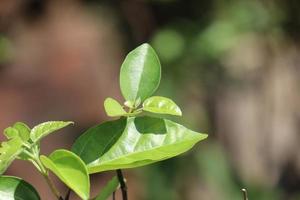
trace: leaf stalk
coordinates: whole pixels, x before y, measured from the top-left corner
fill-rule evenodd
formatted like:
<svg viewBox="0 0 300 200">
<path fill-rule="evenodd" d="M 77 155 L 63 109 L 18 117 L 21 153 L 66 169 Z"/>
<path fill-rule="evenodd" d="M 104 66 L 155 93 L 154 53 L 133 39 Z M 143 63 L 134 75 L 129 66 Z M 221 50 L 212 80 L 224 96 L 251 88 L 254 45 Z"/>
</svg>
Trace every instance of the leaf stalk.
<svg viewBox="0 0 300 200">
<path fill-rule="evenodd" d="M 38 147 L 34 147 L 33 149 L 32 147 L 32 152 L 28 154 L 31 158 L 31 161 L 41 174 L 44 178 L 50 189 L 54 196 L 59 200 L 63 200 L 63 199 L 60 193 L 56 187 L 55 185 L 50 178 L 48 171 L 44 166 L 41 161 L 39 157 L 39 149 Z"/>
</svg>

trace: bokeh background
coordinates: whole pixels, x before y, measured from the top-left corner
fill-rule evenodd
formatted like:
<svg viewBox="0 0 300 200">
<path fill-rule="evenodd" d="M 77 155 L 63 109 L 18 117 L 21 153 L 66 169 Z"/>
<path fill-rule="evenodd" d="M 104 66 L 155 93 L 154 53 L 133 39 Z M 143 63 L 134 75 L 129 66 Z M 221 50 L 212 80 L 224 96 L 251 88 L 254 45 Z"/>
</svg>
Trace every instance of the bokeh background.
<svg viewBox="0 0 300 200">
<path fill-rule="evenodd" d="M 52 135 L 42 142 L 42 152 L 47 155 L 56 148 L 70 148 L 75 139 L 90 126 L 108 119 L 104 114 L 103 105 L 104 99 L 109 96 L 123 101 L 120 92 L 118 79 L 120 66 L 126 54 L 141 43 L 148 42 L 155 48 L 161 60 L 163 71 L 161 85 L 157 94 L 175 99 L 183 111 L 183 118 L 174 119 L 192 129 L 209 134 L 209 139 L 196 145 L 191 151 L 179 157 L 137 169 L 132 169 L 124 171 L 129 182 L 129 200 L 242 200 L 241 188 L 248 188 L 249 200 L 300 200 L 300 194 L 300 53 L 300 1 L 296 0 L 43 0 L 0 0 L 0 129 L 2 130 L 17 121 L 23 121 L 31 126 L 47 120 L 71 120 L 77 122 L 74 126 Z M 45 200 L 53 199 L 43 180 L 30 164 L 18 160 L 8 169 L 7 174 L 20 176 L 34 185 Z M 97 193 L 115 172 L 108 172 L 93 176 L 93 194 Z M 61 192 L 66 188 L 59 182 Z"/>
</svg>

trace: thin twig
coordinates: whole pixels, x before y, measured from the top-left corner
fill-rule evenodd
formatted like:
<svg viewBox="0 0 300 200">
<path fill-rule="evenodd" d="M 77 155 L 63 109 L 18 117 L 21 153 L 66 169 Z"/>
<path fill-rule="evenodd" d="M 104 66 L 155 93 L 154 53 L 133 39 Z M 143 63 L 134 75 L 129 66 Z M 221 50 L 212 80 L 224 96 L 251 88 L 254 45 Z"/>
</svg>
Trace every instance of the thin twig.
<svg viewBox="0 0 300 200">
<path fill-rule="evenodd" d="M 39 150 L 40 152 L 38 145 L 30 146 L 24 143 L 23 145 L 28 148 L 25 150 L 24 151 L 27 156 L 29 156 L 29 161 L 31 161 L 38 170 L 42 176 L 43 176 L 51 190 L 54 195 L 59 200 L 64 200 L 60 193 L 51 180 L 49 176 L 48 170 L 45 168 L 40 159 Z"/>
<path fill-rule="evenodd" d="M 244 198 L 244 200 L 248 200 L 248 196 L 247 191 L 246 189 L 242 189 L 243 194 Z"/>
<path fill-rule="evenodd" d="M 114 190 L 112 197 L 113 200 L 115 200 L 115 192 Z"/>
<path fill-rule="evenodd" d="M 120 186 L 122 193 L 122 199 L 124 200 L 128 200 L 127 193 L 127 188 L 124 177 L 123 176 L 122 172 L 119 168 L 117 171 L 116 169 L 118 179 L 120 184 Z"/>
<path fill-rule="evenodd" d="M 51 180 L 48 174 L 47 173 L 43 173 L 43 177 L 44 177 L 52 192 L 56 197 L 57 199 L 62 200 L 63 200 L 63 199 L 60 194 L 58 190 L 56 188 L 54 184 Z"/>
<path fill-rule="evenodd" d="M 71 188 L 70 190 L 69 188 L 64 199 L 65 200 L 69 200 L 71 192 Z"/>
<path fill-rule="evenodd" d="M 48 171 L 47 171 L 41 162 L 38 156 L 35 156 L 32 161 L 39 170 L 39 171 L 42 175 L 46 181 L 46 182 L 54 195 L 55 195 L 58 200 L 63 200 L 63 199 L 60 193 L 56 187 L 55 186 L 55 185 L 50 178 L 49 175 Z M 38 155 L 37 153 L 36 155 Z"/>
</svg>

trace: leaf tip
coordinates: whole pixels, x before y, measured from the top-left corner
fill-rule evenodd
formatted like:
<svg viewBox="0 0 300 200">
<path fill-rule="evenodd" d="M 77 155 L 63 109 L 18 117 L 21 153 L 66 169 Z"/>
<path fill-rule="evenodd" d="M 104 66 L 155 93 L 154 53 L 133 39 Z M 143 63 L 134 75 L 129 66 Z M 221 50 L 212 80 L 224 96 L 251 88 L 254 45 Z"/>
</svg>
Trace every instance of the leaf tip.
<svg viewBox="0 0 300 200">
<path fill-rule="evenodd" d="M 209 135 L 206 133 L 201 133 L 202 135 L 202 139 L 207 139 Z"/>
<path fill-rule="evenodd" d="M 70 125 L 75 125 L 75 122 L 71 121 L 66 122 Z"/>
<path fill-rule="evenodd" d="M 182 112 L 180 108 L 178 106 L 177 115 L 178 116 L 182 116 Z"/>
</svg>

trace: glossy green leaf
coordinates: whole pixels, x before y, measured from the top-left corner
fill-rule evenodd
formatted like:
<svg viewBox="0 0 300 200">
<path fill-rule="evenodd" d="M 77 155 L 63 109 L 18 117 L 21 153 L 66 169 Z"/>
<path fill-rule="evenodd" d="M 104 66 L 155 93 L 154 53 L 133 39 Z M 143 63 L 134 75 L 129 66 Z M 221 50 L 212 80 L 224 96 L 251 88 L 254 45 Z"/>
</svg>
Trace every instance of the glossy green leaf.
<svg viewBox="0 0 300 200">
<path fill-rule="evenodd" d="M 161 75 L 161 67 L 160 62 L 153 48 L 148 44 L 143 44 L 129 53 L 125 59 L 121 67 L 120 78 L 120 83 L 121 91 L 125 99 L 129 101 L 135 102 L 139 97 L 141 101 L 143 101 L 154 93 L 158 86 L 160 81 Z"/>
<path fill-rule="evenodd" d="M 75 143 L 72 148 L 72 151 L 81 157 L 85 163 L 90 163 L 97 159 L 111 148 L 117 141 L 123 132 L 126 126 L 126 118 L 122 118 L 112 121 L 108 121 L 93 127 L 89 129 L 77 139 Z"/>
<path fill-rule="evenodd" d="M 49 157 L 41 156 L 41 160 L 44 166 L 50 170 L 56 175 L 69 187 L 77 194 L 83 199 L 86 200 L 89 198 L 89 194 L 90 186 L 89 177 L 87 169 L 83 161 L 75 154 L 69 151 L 65 150 L 57 150 L 51 153 Z"/>
<path fill-rule="evenodd" d="M 37 192 L 32 185 L 19 178 L 10 176 L 0 176 L 0 200 L 40 200 L 39 194 Z"/>
<path fill-rule="evenodd" d="M 36 126 L 31 130 L 30 137 L 34 143 L 38 141 L 49 134 L 53 132 L 63 128 L 71 124 L 73 124 L 73 122 L 55 121 L 48 121 L 50 122 L 45 122 Z"/>
<path fill-rule="evenodd" d="M 131 117 L 127 118 L 127 125 L 124 127 L 124 119 L 121 119 L 109 122 L 110 126 L 105 123 L 98 126 L 98 131 L 89 131 L 82 135 L 75 143 L 73 147 L 73 151 L 78 154 L 87 165 L 89 172 L 93 173 L 110 170 L 126 168 L 131 168 L 149 164 L 176 156 L 190 149 L 199 141 L 205 139 L 208 135 L 195 132 L 188 129 L 183 126 L 169 120 L 145 116 L 141 117 Z M 106 139 L 102 141 L 102 138 L 109 137 L 106 135 L 116 135 L 120 138 L 113 144 L 109 144 L 109 149 L 106 145 Z M 123 127 L 122 135 L 116 134 L 115 131 L 121 132 L 120 127 Z M 100 147 L 101 151 L 98 150 Z"/>
<path fill-rule="evenodd" d="M 102 188 L 102 189 L 98 196 L 94 199 L 97 200 L 107 200 L 113 193 L 113 192 L 117 190 L 119 186 L 119 182 L 117 177 L 116 176 L 114 177 L 108 182 L 106 186 Z"/>
<path fill-rule="evenodd" d="M 22 145 L 22 140 L 20 137 L 16 136 L 17 137 L 12 137 L 12 139 L 5 141 L 1 143 L 0 152 L 0 175 L 3 174 L 12 162 L 12 161 L 16 159 L 19 154 L 22 153 L 23 150 Z"/>
<path fill-rule="evenodd" d="M 111 98 L 107 98 L 104 102 L 104 107 L 106 112 L 108 116 L 113 117 L 126 115 L 127 113 L 123 108 L 116 100 Z"/>
<path fill-rule="evenodd" d="M 180 109 L 175 103 L 175 102 L 168 98 L 164 97 L 157 96 L 153 96 L 145 100 L 143 104 L 143 110 L 146 111 L 154 113 L 163 114 L 177 115 L 181 117 L 182 113 Z"/>
</svg>

